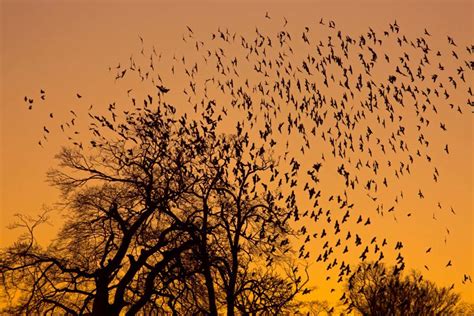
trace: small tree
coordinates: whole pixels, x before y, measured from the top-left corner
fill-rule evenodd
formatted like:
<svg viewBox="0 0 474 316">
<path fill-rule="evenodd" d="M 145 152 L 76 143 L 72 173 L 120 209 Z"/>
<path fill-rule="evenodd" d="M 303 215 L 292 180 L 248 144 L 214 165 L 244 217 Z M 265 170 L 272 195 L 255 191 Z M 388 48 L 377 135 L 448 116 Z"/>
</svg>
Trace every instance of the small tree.
<svg viewBox="0 0 474 316">
<path fill-rule="evenodd" d="M 444 315 L 455 314 L 459 309 L 460 296 L 452 292 L 452 288 L 441 287 L 437 287 L 434 283 L 424 279 L 420 273 L 414 271 L 410 274 L 404 277 L 400 273 L 395 267 L 391 268 L 387 268 L 382 264 L 378 263 L 374 264 L 363 263 L 358 266 L 357 270 L 349 279 L 347 283 L 346 303 L 348 304 L 350 310 L 354 309 L 363 315 Z"/>
</svg>

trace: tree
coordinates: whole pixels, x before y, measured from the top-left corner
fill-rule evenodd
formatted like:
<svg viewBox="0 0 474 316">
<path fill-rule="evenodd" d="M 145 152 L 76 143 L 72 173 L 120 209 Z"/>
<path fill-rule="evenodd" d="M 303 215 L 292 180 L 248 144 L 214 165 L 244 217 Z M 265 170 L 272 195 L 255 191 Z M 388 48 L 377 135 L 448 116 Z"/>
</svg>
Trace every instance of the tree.
<svg viewBox="0 0 474 316">
<path fill-rule="evenodd" d="M 355 274 L 350 277 L 346 285 L 348 291 L 344 294 L 344 298 L 349 307 L 349 310 L 354 309 L 363 315 L 450 315 L 457 314 L 462 306 L 459 306 L 460 296 L 452 291 L 452 288 L 442 287 L 438 287 L 434 283 L 427 280 L 418 272 L 414 271 L 410 274 L 404 277 L 396 267 L 388 268 L 382 264 L 366 263 L 359 265 Z"/>
<path fill-rule="evenodd" d="M 33 231 L 39 221 L 31 226 L 24 222 L 32 235 L 3 251 L 0 266 L 3 286 L 7 295 L 19 289 L 18 304 L 7 311 L 15 313 L 61 312 L 71 314 L 117 315 L 123 312 L 131 315 L 144 310 L 155 313 L 189 311 L 214 315 L 225 305 L 230 316 L 235 308 L 282 309 L 305 284 L 294 270 L 285 278 L 274 270 L 278 265 L 273 262 L 275 257 L 283 258 L 290 248 L 288 238 L 292 234 L 288 224 L 290 213 L 278 205 L 274 193 L 257 189 L 257 177 L 275 165 L 262 154 L 248 158 L 248 138 L 241 135 L 225 137 L 215 134 L 216 119 L 209 115 L 199 122 L 186 120 L 186 115 L 176 118 L 174 106 L 159 103 L 156 112 L 148 109 L 128 114 L 125 123 L 116 127 L 102 118 L 97 118 L 117 137 L 99 138 L 91 141 L 93 150 L 87 155 L 79 149 L 64 148 L 57 157 L 60 168 L 48 172 L 49 181 L 61 189 L 69 217 L 57 239 L 45 250 L 35 243 Z M 266 261 L 273 272 L 259 269 L 253 264 Z"/>
</svg>

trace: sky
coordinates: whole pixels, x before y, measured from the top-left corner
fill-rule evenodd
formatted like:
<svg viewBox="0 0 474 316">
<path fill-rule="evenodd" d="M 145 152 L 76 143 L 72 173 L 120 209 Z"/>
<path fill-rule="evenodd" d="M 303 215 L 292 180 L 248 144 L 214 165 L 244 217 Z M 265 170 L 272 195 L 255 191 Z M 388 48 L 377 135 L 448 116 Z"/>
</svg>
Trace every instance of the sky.
<svg viewBox="0 0 474 316">
<path fill-rule="evenodd" d="M 335 20 L 338 27 L 352 34 L 385 28 L 396 20 L 406 35 L 420 36 L 426 27 L 433 36 L 432 42 L 443 48 L 447 47 L 446 36 L 452 36 L 461 47 L 471 45 L 473 37 L 473 1 L 355 1 L 349 0 L 327 1 L 142 1 L 5 1 L 1 2 L 1 17 L 0 164 L 0 247 L 10 244 L 18 235 L 5 226 L 13 222 L 15 213 L 35 214 L 58 201 L 59 193 L 45 182 L 45 174 L 55 163 L 53 158 L 65 140 L 58 133 L 52 133 L 42 148 L 37 144 L 43 133 L 43 125 L 53 126 L 49 115 L 54 112 L 55 120 L 67 120 L 71 109 L 84 113 L 89 104 L 106 104 L 112 101 L 119 88 L 107 68 L 127 59 L 132 51 L 138 51 L 140 35 L 148 44 L 172 55 L 180 45 L 187 26 L 191 26 L 195 33 L 207 36 L 218 27 L 227 27 L 245 33 L 267 22 L 264 17 L 267 11 L 273 20 L 266 26 L 269 31 L 277 30 L 285 16 L 295 31 L 307 25 L 317 25 L 320 18 Z M 456 290 L 462 293 L 464 300 L 474 303 L 473 283 L 465 285 L 460 282 L 464 272 L 474 276 L 473 195 L 473 146 L 472 115 L 446 116 L 449 132 L 440 142 L 450 143 L 450 156 L 433 153 L 443 174 L 440 183 L 435 186 L 431 184 L 430 174 L 423 169 L 401 184 L 415 191 L 421 183 L 427 188 L 428 196 L 424 204 L 409 196 L 404 203 L 415 214 L 424 213 L 409 219 L 401 216 L 397 223 L 384 219 L 376 220 L 371 229 L 405 240 L 408 268 L 422 269 L 427 262 L 431 271 L 422 270 L 428 278 L 442 285 L 446 285 L 456 282 Z M 318 298 L 334 299 L 327 290 L 335 285 L 323 282 L 325 272 L 315 269 L 314 277 Z M 33 110 L 28 110 L 23 101 L 25 95 L 39 97 L 39 89 L 46 90 L 46 105 L 35 105 Z M 54 215 L 50 225 L 40 231 L 40 236 L 45 240 L 52 238 L 59 225 L 60 215 Z M 436 211 L 438 201 L 448 210 L 451 205 L 456 211 L 456 216 Z M 454 265 L 449 271 L 444 265 L 451 259 Z M 434 248 L 429 258 L 424 250 L 430 246 Z M 76 99 L 76 93 L 84 95 L 80 102 Z M 436 214 L 437 221 L 430 218 Z"/>
</svg>

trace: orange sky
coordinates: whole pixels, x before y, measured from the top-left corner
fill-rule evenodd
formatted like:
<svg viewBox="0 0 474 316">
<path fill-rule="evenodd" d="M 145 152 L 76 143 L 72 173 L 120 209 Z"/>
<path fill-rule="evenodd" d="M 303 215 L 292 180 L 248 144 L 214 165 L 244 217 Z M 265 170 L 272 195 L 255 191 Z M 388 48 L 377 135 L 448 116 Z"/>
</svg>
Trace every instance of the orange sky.
<svg viewBox="0 0 474 316">
<path fill-rule="evenodd" d="M 138 51 L 138 33 L 144 38 L 146 43 L 171 54 L 180 43 L 187 24 L 197 33 L 204 37 L 221 25 L 246 34 L 265 23 L 265 12 L 269 12 L 273 20 L 266 30 L 276 29 L 284 15 L 296 31 L 307 25 L 316 25 L 321 17 L 335 20 L 338 27 L 349 33 L 356 34 L 367 31 L 369 26 L 376 30 L 385 28 L 396 19 L 406 35 L 422 34 L 425 26 L 433 36 L 433 43 L 445 48 L 447 35 L 453 36 L 461 47 L 473 43 L 473 1 L 384 1 L 298 1 L 186 1 L 3 1 L 1 3 L 1 85 L 0 124 L 1 128 L 0 239 L 0 247 L 13 241 L 16 235 L 4 227 L 13 220 L 13 214 L 19 212 L 34 214 L 45 205 L 50 205 L 57 200 L 57 192 L 45 183 L 45 172 L 55 164 L 52 158 L 64 142 L 64 138 L 52 135 L 44 149 L 37 145 L 44 125 L 50 124 L 49 113 L 54 111 L 56 120 L 67 119 L 71 108 L 84 113 L 88 104 L 106 104 L 113 101 L 119 89 L 107 70 L 109 66 L 128 59 L 131 52 Z M 439 184 L 433 185 L 429 173 L 422 170 L 400 185 L 413 191 L 422 185 L 430 196 L 422 203 L 409 196 L 404 202 L 407 209 L 413 209 L 414 216 L 409 219 L 400 215 L 397 224 L 390 218 L 376 218 L 371 231 L 406 240 L 406 260 L 408 267 L 420 269 L 430 279 L 444 285 L 456 282 L 456 290 L 461 292 L 465 300 L 474 302 L 473 286 L 460 284 L 463 273 L 474 276 L 473 199 L 472 189 L 473 165 L 472 148 L 473 142 L 472 115 L 455 116 L 445 117 L 450 132 L 440 143 L 449 142 L 451 154 L 447 156 L 439 152 L 432 152 L 442 176 Z M 47 91 L 47 102 L 28 112 L 23 101 L 24 95 L 39 96 L 39 88 Z M 333 300 L 326 290 L 332 286 L 319 281 L 326 276 L 315 268 L 313 285 L 320 287 L 318 298 Z M 430 220 L 438 201 L 446 208 L 454 206 L 457 216 L 437 212 L 437 221 Z M 50 236 L 57 226 L 43 228 L 42 236 Z M 444 266 L 451 258 L 454 266 L 448 271 Z M 433 246 L 433 251 L 428 258 L 424 251 L 429 246 Z M 77 91 L 84 96 L 80 104 L 75 97 Z M 424 263 L 430 265 L 430 272 L 422 270 Z M 444 242 L 447 227 L 450 231 L 447 243 Z"/>
</svg>

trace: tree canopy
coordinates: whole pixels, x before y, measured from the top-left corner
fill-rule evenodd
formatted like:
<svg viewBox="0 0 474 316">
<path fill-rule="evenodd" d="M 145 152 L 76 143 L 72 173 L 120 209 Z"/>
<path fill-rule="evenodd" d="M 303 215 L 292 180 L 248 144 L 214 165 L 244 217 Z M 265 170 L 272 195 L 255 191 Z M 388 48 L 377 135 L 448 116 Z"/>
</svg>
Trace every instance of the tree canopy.
<svg viewBox="0 0 474 316">
<path fill-rule="evenodd" d="M 453 292 L 452 287 L 439 287 L 431 281 L 424 279 L 420 272 L 413 271 L 409 274 L 405 276 L 394 267 L 389 268 L 382 264 L 364 263 L 359 265 L 356 272 L 349 279 L 346 285 L 347 291 L 344 298 L 348 304 L 349 310 L 353 309 L 364 315 L 455 315 L 464 314 L 465 307 L 460 304 L 460 295 Z"/>
</svg>

